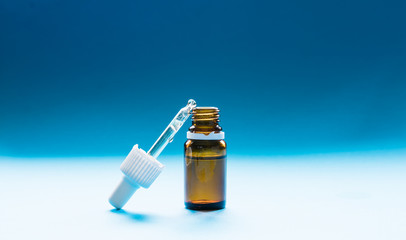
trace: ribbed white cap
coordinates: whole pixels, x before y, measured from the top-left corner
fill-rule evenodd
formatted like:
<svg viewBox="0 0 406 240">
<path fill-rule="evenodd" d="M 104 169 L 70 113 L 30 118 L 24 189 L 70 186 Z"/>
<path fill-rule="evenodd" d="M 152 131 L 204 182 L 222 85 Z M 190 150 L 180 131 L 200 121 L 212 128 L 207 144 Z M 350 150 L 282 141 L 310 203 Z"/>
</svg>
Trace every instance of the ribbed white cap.
<svg viewBox="0 0 406 240">
<path fill-rule="evenodd" d="M 133 147 L 133 148 L 122 164 L 120 170 L 131 180 L 139 185 L 144 188 L 148 188 L 161 172 L 164 166 L 152 156 L 147 154 L 144 150 L 138 148 L 138 144 Z"/>
<path fill-rule="evenodd" d="M 124 174 L 125 176 L 111 196 L 109 201 L 112 205 L 118 209 L 121 209 L 131 197 L 134 193 L 139 187 L 147 188 L 151 185 L 161 172 L 164 166 L 153 157 L 149 155 L 143 150 L 138 148 L 138 145 L 135 145 L 130 152 L 122 164 L 120 169 Z"/>
</svg>

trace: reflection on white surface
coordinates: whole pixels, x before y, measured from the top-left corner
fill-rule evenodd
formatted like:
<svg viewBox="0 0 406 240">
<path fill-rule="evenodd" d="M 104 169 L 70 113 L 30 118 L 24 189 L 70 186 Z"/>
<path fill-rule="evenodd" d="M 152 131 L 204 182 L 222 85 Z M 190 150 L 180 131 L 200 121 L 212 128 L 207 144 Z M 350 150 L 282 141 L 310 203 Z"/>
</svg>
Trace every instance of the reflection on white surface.
<svg viewBox="0 0 406 240">
<path fill-rule="evenodd" d="M 107 201 L 110 192 L 121 175 L 119 168 L 122 158 L 50 159 L 22 159 L 0 158 L 0 182 L 2 191 L 0 217 L 0 239 L 30 239 L 34 236 L 41 239 L 120 239 L 176 239 L 191 237 L 198 239 L 216 238 L 235 239 L 406 239 L 406 216 L 406 154 L 402 152 L 384 153 L 335 154 L 312 156 L 280 157 L 228 157 L 227 208 L 220 211 L 202 212 L 185 210 L 183 204 L 183 156 L 175 157 L 161 156 L 160 160 L 166 165 L 164 172 L 148 190 L 142 189 L 121 211 L 113 210 Z"/>
</svg>

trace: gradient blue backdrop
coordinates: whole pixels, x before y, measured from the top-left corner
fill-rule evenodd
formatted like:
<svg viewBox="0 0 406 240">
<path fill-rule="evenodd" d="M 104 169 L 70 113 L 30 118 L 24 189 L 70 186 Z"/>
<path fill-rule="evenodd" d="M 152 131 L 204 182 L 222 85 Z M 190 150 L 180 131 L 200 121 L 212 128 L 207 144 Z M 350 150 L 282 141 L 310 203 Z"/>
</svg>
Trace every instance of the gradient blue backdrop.
<svg viewBox="0 0 406 240">
<path fill-rule="evenodd" d="M 27 0 L 11 1 L 1 0 L 0 5 L 0 155 L 32 157 L 63 156 L 98 156 L 125 155 L 133 144 L 138 143 L 147 150 L 176 113 L 192 97 L 202 106 L 218 106 L 221 110 L 221 123 L 225 131 L 230 153 L 245 155 L 269 155 L 401 148 L 406 146 L 406 1 L 369 0 L 297 1 L 143 1 L 123 0 L 119 1 L 73 0 L 69 1 L 47 0 Z M 183 128 L 172 144 L 165 150 L 164 154 L 181 154 L 187 128 Z"/>
</svg>

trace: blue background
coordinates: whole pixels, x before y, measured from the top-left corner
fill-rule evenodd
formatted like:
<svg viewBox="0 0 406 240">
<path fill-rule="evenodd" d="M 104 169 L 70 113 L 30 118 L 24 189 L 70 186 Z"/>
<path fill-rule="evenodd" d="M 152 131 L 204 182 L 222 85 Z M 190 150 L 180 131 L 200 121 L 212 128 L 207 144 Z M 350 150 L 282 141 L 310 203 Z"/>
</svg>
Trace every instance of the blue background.
<svg viewBox="0 0 406 240">
<path fill-rule="evenodd" d="M 0 239 L 28 239 L 36 236 L 41 239 L 126 239 L 130 236 L 146 239 L 266 239 L 358 240 L 406 239 L 406 192 L 402 191 L 406 182 L 406 0 L 347 0 L 223 1 L 55 0 L 0 0 L 0 184 L 2 192 L 0 222 Z M 193 97 L 200 106 L 218 106 L 221 111 L 221 124 L 224 129 L 228 146 L 227 179 L 227 206 L 225 210 L 208 212 L 188 211 L 184 209 L 182 156 L 188 121 L 158 159 L 167 167 L 149 189 L 139 189 L 122 211 L 113 210 L 107 199 L 122 176 L 118 166 L 136 142 L 147 151 L 182 106 Z"/>
<path fill-rule="evenodd" d="M 0 1 L 0 155 L 28 157 L 104 156 L 125 155 L 136 142 L 147 151 L 179 109 L 184 106 L 189 98 L 194 98 L 200 106 L 218 106 L 221 111 L 221 124 L 225 130 L 229 153 L 243 155 L 272 155 L 371 150 L 404 148 L 406 144 L 406 7 L 405 1 L 335 1 L 161 1 L 90 1 L 23 0 L 19 1 Z M 182 155 L 186 126 L 163 153 Z"/>
</svg>

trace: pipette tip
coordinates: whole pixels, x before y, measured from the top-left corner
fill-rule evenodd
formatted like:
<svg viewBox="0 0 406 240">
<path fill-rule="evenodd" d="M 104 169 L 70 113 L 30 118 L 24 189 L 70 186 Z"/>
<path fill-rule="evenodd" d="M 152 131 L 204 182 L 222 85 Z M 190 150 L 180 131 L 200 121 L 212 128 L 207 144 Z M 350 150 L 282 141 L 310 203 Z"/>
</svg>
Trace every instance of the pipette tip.
<svg viewBox="0 0 406 240">
<path fill-rule="evenodd" d="M 193 99 L 189 99 L 188 102 L 187 106 L 188 106 L 190 110 L 196 107 L 196 101 Z"/>
</svg>

